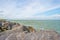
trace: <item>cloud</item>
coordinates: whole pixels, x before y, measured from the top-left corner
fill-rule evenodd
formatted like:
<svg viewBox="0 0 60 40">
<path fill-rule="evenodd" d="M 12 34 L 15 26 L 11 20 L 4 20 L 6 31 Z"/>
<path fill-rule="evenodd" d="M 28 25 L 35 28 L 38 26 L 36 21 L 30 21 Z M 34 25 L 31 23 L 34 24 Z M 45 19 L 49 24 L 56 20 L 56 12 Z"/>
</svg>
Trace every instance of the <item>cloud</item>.
<svg viewBox="0 0 60 40">
<path fill-rule="evenodd" d="M 33 16 L 29 17 L 32 19 L 41 20 L 58 20 L 59 19 L 60 21 L 60 14 L 56 14 L 47 16 L 45 15 L 35 16 L 31 17 Z M 28 17 L 28 19 L 29 19 L 29 18 Z"/>
<path fill-rule="evenodd" d="M 0 13 L 2 16 L 1 17 L 9 19 L 40 19 L 38 18 L 43 19 L 47 18 L 48 20 L 48 18 L 53 19 L 55 19 L 55 17 L 51 16 L 47 16 L 43 14 L 44 12 L 55 9 L 60 7 L 59 3 L 58 5 L 53 4 L 53 1 L 55 0 L 48 0 L 50 1 L 46 0 L 28 0 L 30 1 L 26 0 L 25 1 L 23 0 L 14 0 L 16 1 L 12 0 L 6 1 L 8 0 L 4 1 L 4 0 L 0 3 L 1 7 L 0 5 L 0 10 L 4 12 L 0 12 Z M 40 15 L 34 16 L 35 15 L 39 13 Z M 1 4 L 2 2 L 2 6 Z M 59 15 L 58 17 L 60 17 Z M 42 14 L 43 15 L 41 15 L 41 14 Z M 55 15 L 55 14 L 54 13 L 54 15 Z M 56 15 L 56 17 L 57 17 L 57 16 Z"/>
</svg>

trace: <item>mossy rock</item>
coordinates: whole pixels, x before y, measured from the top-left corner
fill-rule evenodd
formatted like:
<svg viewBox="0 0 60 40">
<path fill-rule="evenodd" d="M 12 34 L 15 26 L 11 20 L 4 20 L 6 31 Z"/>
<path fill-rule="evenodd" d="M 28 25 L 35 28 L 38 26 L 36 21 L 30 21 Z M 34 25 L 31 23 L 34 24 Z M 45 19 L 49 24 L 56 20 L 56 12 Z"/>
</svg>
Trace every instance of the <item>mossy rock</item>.
<svg viewBox="0 0 60 40">
<path fill-rule="evenodd" d="M 28 25 L 28 30 L 31 32 L 35 32 L 36 31 L 33 27 L 29 26 Z"/>
</svg>

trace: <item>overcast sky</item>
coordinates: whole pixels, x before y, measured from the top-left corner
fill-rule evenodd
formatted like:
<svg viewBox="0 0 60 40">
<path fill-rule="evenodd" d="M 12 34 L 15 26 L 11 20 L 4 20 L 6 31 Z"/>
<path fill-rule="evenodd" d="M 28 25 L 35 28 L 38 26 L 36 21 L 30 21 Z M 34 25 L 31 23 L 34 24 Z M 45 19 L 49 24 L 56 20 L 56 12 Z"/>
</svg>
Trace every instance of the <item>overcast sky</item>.
<svg viewBox="0 0 60 40">
<path fill-rule="evenodd" d="M 48 19 L 49 20 L 54 20 L 52 19 L 56 20 L 60 20 L 60 0 L 0 0 L 0 18 L 13 19 L 20 19 L 24 20 L 22 19 L 30 20 L 34 19 L 39 20 L 44 20 Z"/>
</svg>

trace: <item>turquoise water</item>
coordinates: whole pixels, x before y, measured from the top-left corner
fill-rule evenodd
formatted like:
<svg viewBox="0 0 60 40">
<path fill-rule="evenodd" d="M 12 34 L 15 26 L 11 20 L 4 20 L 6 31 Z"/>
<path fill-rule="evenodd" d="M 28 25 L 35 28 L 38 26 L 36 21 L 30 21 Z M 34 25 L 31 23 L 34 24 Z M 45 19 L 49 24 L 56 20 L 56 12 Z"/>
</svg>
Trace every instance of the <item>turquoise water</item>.
<svg viewBox="0 0 60 40">
<path fill-rule="evenodd" d="M 24 25 L 29 26 L 31 26 L 38 30 L 41 29 L 46 29 L 44 30 L 48 29 L 51 30 L 55 30 L 60 33 L 60 20 L 15 20 L 12 22 L 17 22 Z"/>
</svg>

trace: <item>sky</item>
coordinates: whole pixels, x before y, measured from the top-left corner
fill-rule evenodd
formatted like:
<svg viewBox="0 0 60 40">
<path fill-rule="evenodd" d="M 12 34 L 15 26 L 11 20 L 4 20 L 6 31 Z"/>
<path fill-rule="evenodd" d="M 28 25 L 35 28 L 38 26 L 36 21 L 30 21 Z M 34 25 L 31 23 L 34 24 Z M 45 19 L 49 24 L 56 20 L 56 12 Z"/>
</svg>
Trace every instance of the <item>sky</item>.
<svg viewBox="0 0 60 40">
<path fill-rule="evenodd" d="M 14 19 L 27 20 L 60 20 L 60 0 L 0 0 L 0 18 L 10 19 Z"/>
</svg>

